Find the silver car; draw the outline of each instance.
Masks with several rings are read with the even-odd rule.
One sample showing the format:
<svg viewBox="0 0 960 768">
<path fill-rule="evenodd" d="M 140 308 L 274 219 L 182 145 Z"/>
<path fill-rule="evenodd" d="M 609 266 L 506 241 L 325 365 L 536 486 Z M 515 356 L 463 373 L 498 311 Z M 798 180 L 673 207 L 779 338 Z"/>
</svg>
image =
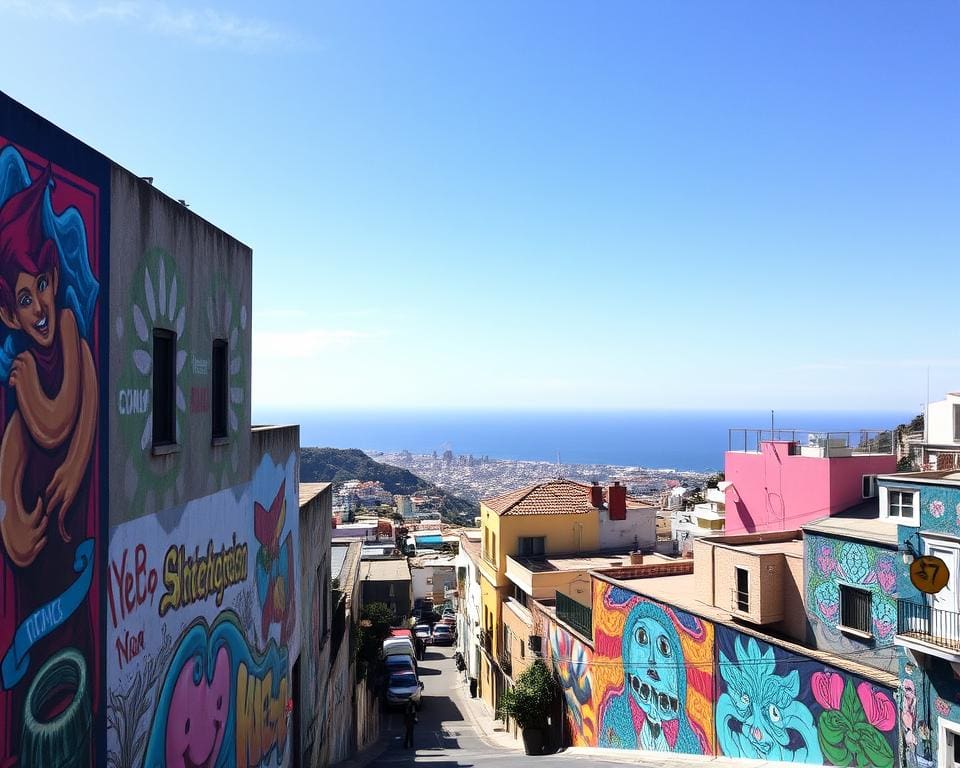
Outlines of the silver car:
<svg viewBox="0 0 960 768">
<path fill-rule="evenodd" d="M 423 685 L 412 672 L 404 671 L 390 674 L 386 690 L 386 703 L 390 706 L 402 706 L 411 700 L 418 710 L 421 704 Z"/>
</svg>

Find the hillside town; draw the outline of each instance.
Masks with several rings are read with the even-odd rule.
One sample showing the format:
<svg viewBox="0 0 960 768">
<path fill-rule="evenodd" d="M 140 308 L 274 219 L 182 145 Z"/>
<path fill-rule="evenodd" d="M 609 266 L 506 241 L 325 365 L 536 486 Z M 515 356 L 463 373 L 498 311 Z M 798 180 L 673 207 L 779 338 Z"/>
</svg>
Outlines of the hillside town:
<svg viewBox="0 0 960 768">
<path fill-rule="evenodd" d="M 23 332 L 9 350 L 0 470 L 0 530 L 4 557 L 0 595 L 0 765 L 12 768 L 377 765 L 537 757 L 548 767 L 586 758 L 657 765 L 726 758 L 739 765 L 800 764 L 924 768 L 960 763 L 960 392 L 929 402 L 917 428 L 897 432 L 735 429 L 714 474 L 603 465 L 508 461 L 458 456 L 374 455 L 478 503 L 473 525 L 453 525 L 441 517 L 438 497 L 390 493 L 379 481 L 301 482 L 299 426 L 252 423 L 253 252 L 249 247 L 22 104 L 0 93 L 0 317 Z"/>
</svg>

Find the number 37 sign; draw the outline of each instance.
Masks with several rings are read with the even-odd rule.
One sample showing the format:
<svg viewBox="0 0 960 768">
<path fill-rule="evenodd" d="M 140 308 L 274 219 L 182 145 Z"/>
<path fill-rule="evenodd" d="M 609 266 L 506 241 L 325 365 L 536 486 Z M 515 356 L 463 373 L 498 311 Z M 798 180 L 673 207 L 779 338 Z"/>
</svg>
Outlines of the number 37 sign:
<svg viewBox="0 0 960 768">
<path fill-rule="evenodd" d="M 949 570 L 945 562 L 940 558 L 934 556 L 926 555 L 915 559 L 910 566 L 910 575 L 912 584 L 919 590 L 928 594 L 935 594 L 941 591 L 949 580 Z"/>
</svg>

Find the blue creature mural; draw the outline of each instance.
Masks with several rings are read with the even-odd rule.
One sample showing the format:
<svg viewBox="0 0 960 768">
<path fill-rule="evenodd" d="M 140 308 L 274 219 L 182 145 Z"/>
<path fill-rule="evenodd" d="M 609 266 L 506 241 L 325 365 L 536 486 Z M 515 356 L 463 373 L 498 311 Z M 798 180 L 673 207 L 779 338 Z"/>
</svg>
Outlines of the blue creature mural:
<svg viewBox="0 0 960 768">
<path fill-rule="evenodd" d="M 823 759 L 812 712 L 798 699 L 800 688 L 800 676 L 796 668 L 784 675 L 777 674 L 773 648 L 769 646 L 762 652 L 756 639 L 739 636 L 733 643 L 735 655 L 731 660 L 721 649 L 719 656 L 719 672 L 728 689 L 719 696 L 716 707 L 717 738 L 722 755 L 781 761 L 820 763 Z"/>
<path fill-rule="evenodd" d="M 692 729 L 687 716 L 687 671 L 681 642 L 673 623 L 664 610 L 654 603 L 640 602 L 631 610 L 624 627 L 622 650 L 624 670 L 623 689 L 611 689 L 608 701 L 603 703 L 599 746 L 699 754 L 703 751 L 700 741 Z"/>
</svg>

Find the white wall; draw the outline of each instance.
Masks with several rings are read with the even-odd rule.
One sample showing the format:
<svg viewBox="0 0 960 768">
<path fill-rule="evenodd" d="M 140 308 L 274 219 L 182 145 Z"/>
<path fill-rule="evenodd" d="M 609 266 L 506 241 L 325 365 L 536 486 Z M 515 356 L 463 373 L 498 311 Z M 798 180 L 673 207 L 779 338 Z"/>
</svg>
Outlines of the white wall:
<svg viewBox="0 0 960 768">
<path fill-rule="evenodd" d="M 609 519 L 609 512 L 605 509 L 601 511 L 599 545 L 601 549 L 625 548 L 634 549 L 636 539 L 636 547 L 640 549 L 651 548 L 656 544 L 656 509 L 644 507 L 639 509 L 626 509 L 626 519 L 622 521 Z"/>
<path fill-rule="evenodd" d="M 948 395 L 945 400 L 929 403 L 928 410 L 927 443 L 935 445 L 950 445 L 955 443 L 954 435 L 953 406 L 956 404 L 960 405 L 960 397 Z"/>
</svg>

